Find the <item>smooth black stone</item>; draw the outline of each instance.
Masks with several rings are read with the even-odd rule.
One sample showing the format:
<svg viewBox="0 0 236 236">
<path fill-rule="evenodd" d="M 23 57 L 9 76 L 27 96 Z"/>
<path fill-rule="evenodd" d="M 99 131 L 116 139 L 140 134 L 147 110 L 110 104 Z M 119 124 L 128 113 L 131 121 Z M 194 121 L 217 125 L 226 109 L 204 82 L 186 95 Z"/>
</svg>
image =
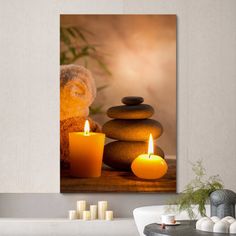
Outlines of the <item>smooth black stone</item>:
<svg viewBox="0 0 236 236">
<path fill-rule="evenodd" d="M 126 96 L 128 97 L 123 97 L 121 101 L 123 101 L 121 102 L 127 105 L 136 105 L 140 104 L 145 100 L 141 97 L 135 96 Z"/>
<path fill-rule="evenodd" d="M 129 106 L 125 105 L 117 106 L 112 107 L 107 110 L 107 114 L 110 118 L 121 119 L 146 119 L 150 117 L 154 114 L 154 110 L 152 106 L 145 104 L 138 104 L 140 105 L 135 105 Z"/>
<path fill-rule="evenodd" d="M 149 135 L 152 134 L 153 138 L 156 139 L 161 135 L 163 131 L 163 127 L 162 126 L 158 121 L 151 119 L 134 120 L 120 119 L 115 119 L 107 122 L 103 125 L 102 129 L 103 133 L 105 133 L 107 137 L 118 140 L 125 141 L 146 141 L 149 139 Z"/>
</svg>

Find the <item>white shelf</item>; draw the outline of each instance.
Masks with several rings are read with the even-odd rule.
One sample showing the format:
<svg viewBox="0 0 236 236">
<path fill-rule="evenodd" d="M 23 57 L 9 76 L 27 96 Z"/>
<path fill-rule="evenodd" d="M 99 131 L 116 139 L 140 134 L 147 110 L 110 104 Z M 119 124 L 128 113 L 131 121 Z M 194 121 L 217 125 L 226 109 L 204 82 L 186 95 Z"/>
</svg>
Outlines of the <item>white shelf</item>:
<svg viewBox="0 0 236 236">
<path fill-rule="evenodd" d="M 28 235 L 35 236 L 33 235 L 47 236 L 51 236 L 55 235 L 62 236 L 96 236 L 137 236 L 138 234 L 133 218 L 117 218 L 112 221 L 98 220 L 89 221 L 77 220 L 71 220 L 60 218 L 52 218 L 48 219 L 44 218 L 0 218 L 0 236 Z"/>
</svg>

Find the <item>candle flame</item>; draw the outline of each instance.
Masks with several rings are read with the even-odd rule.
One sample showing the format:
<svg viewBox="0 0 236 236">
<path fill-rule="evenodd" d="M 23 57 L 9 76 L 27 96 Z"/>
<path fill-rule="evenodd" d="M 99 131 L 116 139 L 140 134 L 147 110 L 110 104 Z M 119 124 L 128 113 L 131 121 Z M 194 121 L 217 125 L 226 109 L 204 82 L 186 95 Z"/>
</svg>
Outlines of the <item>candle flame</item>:
<svg viewBox="0 0 236 236">
<path fill-rule="evenodd" d="M 90 129 L 89 121 L 87 119 L 85 122 L 84 129 L 84 133 L 85 135 L 89 135 Z"/>
<path fill-rule="evenodd" d="M 149 137 L 148 150 L 148 154 L 149 156 L 153 154 L 154 154 L 154 147 L 152 134 L 151 133 Z"/>
</svg>

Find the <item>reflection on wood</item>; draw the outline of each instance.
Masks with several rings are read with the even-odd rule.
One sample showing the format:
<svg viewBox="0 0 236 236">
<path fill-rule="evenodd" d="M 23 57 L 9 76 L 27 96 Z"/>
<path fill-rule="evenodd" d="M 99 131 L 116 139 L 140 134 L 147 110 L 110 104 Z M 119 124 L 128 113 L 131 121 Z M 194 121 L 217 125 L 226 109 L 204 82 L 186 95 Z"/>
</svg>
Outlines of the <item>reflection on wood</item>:
<svg viewBox="0 0 236 236">
<path fill-rule="evenodd" d="M 75 178 L 69 177 L 67 173 L 63 173 L 64 177 L 61 178 L 61 192 L 64 193 L 94 192 L 176 192 L 176 160 L 170 159 L 166 159 L 169 167 L 167 174 L 162 178 L 158 180 L 152 180 L 154 181 L 147 180 L 143 180 L 136 177 L 131 172 L 119 171 L 111 169 L 105 168 L 102 172 L 102 176 L 98 178 Z"/>
</svg>

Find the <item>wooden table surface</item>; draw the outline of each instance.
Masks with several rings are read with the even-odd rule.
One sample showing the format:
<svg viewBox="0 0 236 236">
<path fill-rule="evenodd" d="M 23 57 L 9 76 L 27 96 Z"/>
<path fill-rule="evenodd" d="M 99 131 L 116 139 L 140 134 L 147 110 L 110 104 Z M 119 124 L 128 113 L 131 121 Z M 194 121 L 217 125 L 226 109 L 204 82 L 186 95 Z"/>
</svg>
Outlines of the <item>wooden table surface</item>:
<svg viewBox="0 0 236 236">
<path fill-rule="evenodd" d="M 61 192 L 64 193 L 94 192 L 176 192 L 176 159 L 166 159 L 168 166 L 168 171 L 166 175 L 162 178 L 158 180 L 143 180 L 138 178 L 131 173 L 133 172 L 119 171 L 108 168 L 103 168 L 101 177 L 97 178 L 73 178 L 66 174 L 65 173 L 61 175 Z"/>
</svg>

